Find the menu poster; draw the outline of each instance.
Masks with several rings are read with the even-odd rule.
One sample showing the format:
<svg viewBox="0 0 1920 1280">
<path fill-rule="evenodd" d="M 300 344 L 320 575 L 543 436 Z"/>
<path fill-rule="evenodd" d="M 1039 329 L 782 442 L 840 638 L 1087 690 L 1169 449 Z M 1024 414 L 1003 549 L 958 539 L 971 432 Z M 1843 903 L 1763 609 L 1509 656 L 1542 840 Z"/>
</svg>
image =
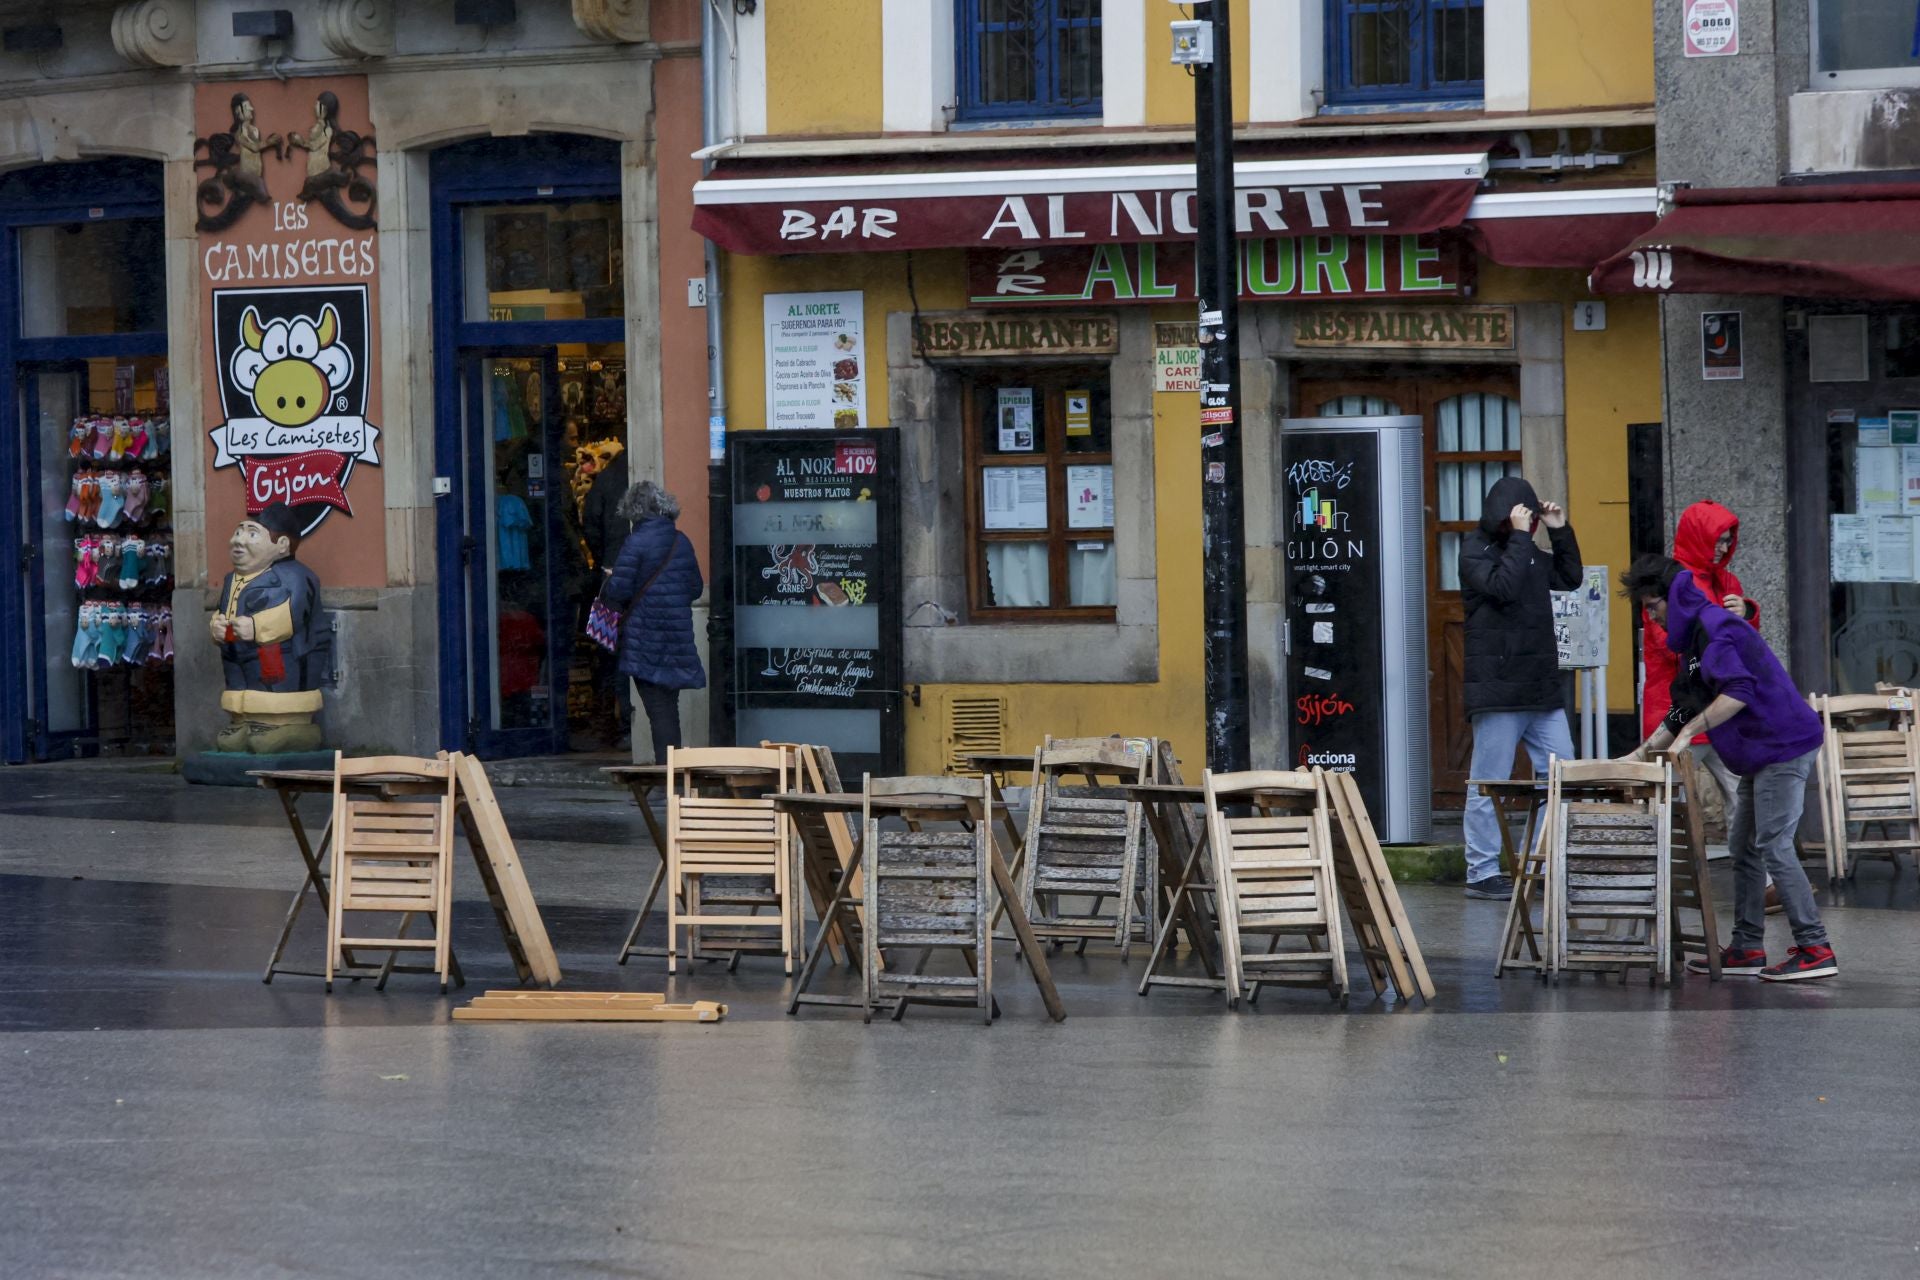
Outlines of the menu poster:
<svg viewBox="0 0 1920 1280">
<path fill-rule="evenodd" d="M 1068 528 L 1076 530 L 1113 528 L 1113 503 L 1112 465 L 1071 466 L 1067 468 L 1066 483 L 1068 498 Z"/>
<path fill-rule="evenodd" d="M 1888 415 L 1890 443 L 1897 446 L 1920 444 L 1920 409 L 1891 410 Z"/>
<path fill-rule="evenodd" d="M 1835 582 L 1864 582 L 1874 580 L 1874 546 L 1872 525 L 1873 516 L 1833 515 L 1830 522 L 1830 577 Z"/>
<path fill-rule="evenodd" d="M 1855 471 L 1857 495 L 1856 509 L 1859 514 L 1897 514 L 1903 510 L 1902 461 L 1900 450 L 1890 446 L 1856 448 Z"/>
<path fill-rule="evenodd" d="M 1000 388 L 997 393 L 998 447 L 1001 452 L 1031 452 L 1034 448 L 1034 390 L 1030 388 Z"/>
<path fill-rule="evenodd" d="M 1043 530 L 1048 527 L 1047 470 L 1038 466 L 988 467 L 982 470 L 983 527 L 988 530 Z"/>
<path fill-rule="evenodd" d="M 765 360 L 767 426 L 772 429 L 857 429 L 865 427 L 863 295 L 859 290 L 827 293 L 768 294 L 764 296 Z"/>
<path fill-rule="evenodd" d="M 1873 580 L 1884 582 L 1910 582 L 1914 580 L 1914 520 L 1903 515 L 1873 516 Z"/>
</svg>

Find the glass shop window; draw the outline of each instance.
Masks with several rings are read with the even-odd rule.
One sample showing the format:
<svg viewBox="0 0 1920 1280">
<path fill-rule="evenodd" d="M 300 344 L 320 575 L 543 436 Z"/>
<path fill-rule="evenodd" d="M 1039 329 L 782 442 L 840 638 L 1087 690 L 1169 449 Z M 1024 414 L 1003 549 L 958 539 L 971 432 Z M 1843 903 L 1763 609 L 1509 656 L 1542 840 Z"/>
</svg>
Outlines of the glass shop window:
<svg viewBox="0 0 1920 1280">
<path fill-rule="evenodd" d="M 463 210 L 462 236 L 467 322 L 622 318 L 624 312 L 622 225 L 617 201 L 572 201 L 564 203 L 473 206 Z"/>
<path fill-rule="evenodd" d="M 1104 368 L 996 370 L 975 375 L 966 385 L 964 406 L 967 428 L 968 574 L 972 616 L 981 620 L 1114 620 L 1117 591 L 1117 563 L 1114 550 L 1115 503 L 1109 382 Z"/>
<path fill-rule="evenodd" d="M 1920 84 L 1920 14 L 1914 0 L 1814 0 L 1812 15 L 1812 89 L 1865 88 Z"/>
<path fill-rule="evenodd" d="M 159 218 L 26 226 L 19 230 L 21 336 L 29 338 L 85 336 L 166 330 L 163 225 Z"/>
</svg>

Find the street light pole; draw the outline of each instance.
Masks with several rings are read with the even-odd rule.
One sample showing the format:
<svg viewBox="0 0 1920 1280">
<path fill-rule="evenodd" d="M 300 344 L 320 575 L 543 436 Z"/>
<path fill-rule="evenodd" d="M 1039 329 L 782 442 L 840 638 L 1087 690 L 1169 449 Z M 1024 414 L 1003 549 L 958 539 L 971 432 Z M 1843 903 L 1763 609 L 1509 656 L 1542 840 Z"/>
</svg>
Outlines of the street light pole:
<svg viewBox="0 0 1920 1280">
<path fill-rule="evenodd" d="M 1225 0 L 1196 0 L 1195 9 L 1210 11 L 1212 60 L 1194 63 L 1197 187 L 1197 251 L 1201 364 L 1202 508 L 1207 766 L 1217 772 L 1250 768 L 1250 724 L 1247 673 L 1243 476 L 1241 465 L 1238 309 L 1240 265 L 1237 251 L 1235 187 L 1232 136 L 1233 110 L 1229 3 Z"/>
</svg>

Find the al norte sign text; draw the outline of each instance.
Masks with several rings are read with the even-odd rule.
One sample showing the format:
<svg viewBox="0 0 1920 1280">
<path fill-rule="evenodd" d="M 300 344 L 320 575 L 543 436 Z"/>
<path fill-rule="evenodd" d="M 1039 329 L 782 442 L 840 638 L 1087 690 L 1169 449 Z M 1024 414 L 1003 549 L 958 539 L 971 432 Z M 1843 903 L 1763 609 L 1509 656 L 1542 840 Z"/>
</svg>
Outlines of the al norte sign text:
<svg viewBox="0 0 1920 1280">
<path fill-rule="evenodd" d="M 1243 240 L 1237 245 L 1240 300 L 1362 296 L 1390 298 L 1458 296 L 1463 290 L 1468 268 L 1457 238 L 1428 235 L 1376 236 L 1331 235 Z M 968 300 L 975 306 L 1189 303 L 1198 300 L 1196 255 L 1193 242 L 1139 243 L 969 251 Z"/>
<path fill-rule="evenodd" d="M 1515 344 L 1515 312 L 1512 306 L 1493 305 L 1420 307 L 1419 306 L 1328 306 L 1303 309 L 1295 318 L 1294 341 L 1298 347 L 1409 348 L 1480 350 L 1511 350 Z"/>
<path fill-rule="evenodd" d="M 921 357 L 962 356 L 978 357 L 1054 354 L 1115 354 L 1118 350 L 1118 327 L 1111 315 L 1050 312 L 1033 315 L 984 315 L 968 312 L 926 313 L 915 318 L 913 333 L 914 354 Z"/>
</svg>

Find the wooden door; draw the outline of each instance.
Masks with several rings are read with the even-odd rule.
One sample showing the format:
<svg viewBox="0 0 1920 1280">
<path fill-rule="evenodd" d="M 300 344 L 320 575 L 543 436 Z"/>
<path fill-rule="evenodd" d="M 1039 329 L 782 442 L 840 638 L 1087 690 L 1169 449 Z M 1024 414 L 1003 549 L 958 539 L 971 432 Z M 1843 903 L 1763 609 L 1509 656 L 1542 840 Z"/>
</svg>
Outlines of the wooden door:
<svg viewBox="0 0 1920 1280">
<path fill-rule="evenodd" d="M 1375 377 L 1302 375 L 1293 401 L 1297 417 L 1412 415 L 1424 418 L 1424 497 L 1427 573 L 1430 751 L 1435 806 L 1463 806 L 1472 750 L 1471 731 L 1463 706 L 1464 614 L 1458 580 L 1459 539 L 1477 527 L 1484 492 L 1501 476 L 1521 472 L 1520 424 L 1516 374 L 1508 369 L 1475 370 L 1438 368 L 1428 371 L 1407 368 Z"/>
</svg>

